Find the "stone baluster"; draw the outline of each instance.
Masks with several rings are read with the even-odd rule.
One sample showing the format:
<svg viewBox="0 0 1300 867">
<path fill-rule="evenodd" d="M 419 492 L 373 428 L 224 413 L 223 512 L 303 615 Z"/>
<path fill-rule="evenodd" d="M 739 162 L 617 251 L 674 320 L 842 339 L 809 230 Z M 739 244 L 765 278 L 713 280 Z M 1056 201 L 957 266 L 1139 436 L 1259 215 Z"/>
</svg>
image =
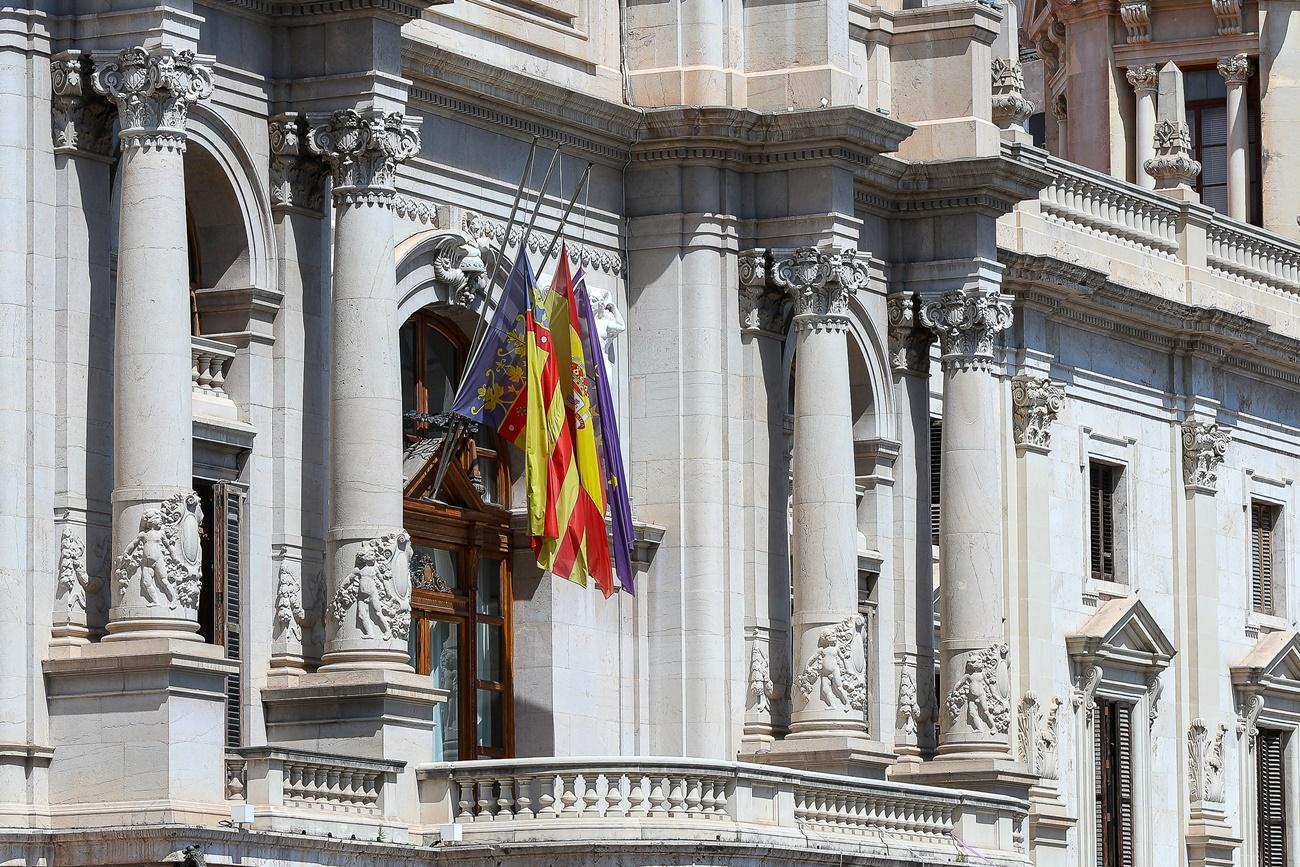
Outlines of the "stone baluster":
<svg viewBox="0 0 1300 867">
<path fill-rule="evenodd" d="M 1010 747 L 1010 682 L 1005 621 L 1001 510 L 989 506 L 997 501 L 1002 482 L 1000 465 L 999 385 L 992 372 L 995 335 L 1012 323 L 1009 301 L 994 290 L 970 289 L 947 292 L 921 307 L 921 321 L 936 333 L 941 343 L 944 405 L 941 453 L 942 471 L 940 497 L 944 509 L 939 530 L 941 581 L 941 728 L 939 750 L 940 757 L 1008 758 Z"/>
<path fill-rule="evenodd" d="M 1154 189 L 1155 179 L 1144 170 L 1145 164 L 1155 156 L 1154 143 L 1156 120 L 1156 97 L 1158 90 L 1158 75 L 1156 67 L 1152 64 L 1129 67 L 1126 72 L 1126 78 L 1135 91 L 1135 161 L 1138 185 L 1146 189 Z"/>
<path fill-rule="evenodd" d="M 327 163 L 333 175 L 335 229 L 330 371 L 329 524 L 327 546 L 328 599 L 326 644 L 322 668 L 409 669 L 407 642 L 410 624 L 408 555 L 409 539 L 402 530 L 401 403 L 393 223 L 394 179 L 397 163 L 418 152 L 420 138 L 399 113 L 338 111 L 311 132 L 311 146 Z"/>
<path fill-rule="evenodd" d="M 1249 57 L 1243 53 L 1218 60 L 1217 70 L 1225 81 L 1227 92 L 1227 179 L 1228 213 L 1232 218 L 1243 221 L 1248 220 L 1248 155 L 1249 133 L 1248 102 L 1246 98 L 1246 84 L 1252 72 Z"/>
<path fill-rule="evenodd" d="M 120 123 L 120 204 L 114 356 L 114 487 L 112 501 L 114 567 L 107 641 L 146 636 L 197 639 L 197 614 L 201 578 L 199 536 L 202 512 L 192 486 L 192 392 L 184 165 L 188 106 L 212 94 L 211 74 L 190 51 L 134 47 L 98 67 L 93 74 L 94 88 L 117 103 Z"/>
</svg>

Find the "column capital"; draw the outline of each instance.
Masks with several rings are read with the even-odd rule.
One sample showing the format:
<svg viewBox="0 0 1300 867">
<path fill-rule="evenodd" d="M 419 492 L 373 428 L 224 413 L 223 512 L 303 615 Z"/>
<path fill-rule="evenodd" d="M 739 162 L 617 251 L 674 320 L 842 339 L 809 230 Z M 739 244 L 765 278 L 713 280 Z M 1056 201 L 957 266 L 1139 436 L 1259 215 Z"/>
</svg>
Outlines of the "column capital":
<svg viewBox="0 0 1300 867">
<path fill-rule="evenodd" d="M 324 167 L 318 155 L 313 153 L 308 144 L 310 130 L 304 117 L 291 114 L 280 114 L 268 121 L 271 152 L 270 177 L 270 196 L 273 210 L 296 210 L 319 216 L 322 202 L 322 184 Z"/>
<path fill-rule="evenodd" d="M 890 361 L 894 371 L 924 374 L 929 373 L 929 354 L 934 335 L 921 324 L 920 317 L 920 300 L 917 293 L 907 292 L 889 295 L 886 300 Z"/>
<path fill-rule="evenodd" d="M 781 255 L 774 251 L 770 280 L 775 287 L 789 293 L 794 300 L 796 329 L 846 330 L 849 322 L 847 314 L 849 296 L 867 284 L 869 277 L 868 263 L 856 248 L 831 244 L 815 247 L 802 247 Z"/>
<path fill-rule="evenodd" d="M 405 117 L 401 112 L 361 111 L 348 109 L 334 112 L 326 122 L 311 130 L 309 145 L 313 152 L 322 156 L 331 171 L 334 185 L 333 195 L 336 203 L 391 206 L 395 193 L 396 165 L 418 152 L 421 141 L 418 130 L 405 125 Z"/>
<path fill-rule="evenodd" d="M 1019 62 L 998 57 L 993 60 L 991 65 L 992 81 L 992 115 L 994 122 L 1002 126 L 1022 123 L 1034 113 L 1034 104 L 1024 97 L 1025 86 L 1022 68 Z"/>
<path fill-rule="evenodd" d="M 1253 72 L 1248 55 L 1243 53 L 1219 59 L 1216 68 L 1229 87 L 1244 85 Z"/>
<path fill-rule="evenodd" d="M 1139 96 L 1150 94 L 1154 95 L 1158 92 L 1159 82 L 1158 68 L 1153 64 L 1140 64 L 1126 68 L 1126 79 Z"/>
<path fill-rule="evenodd" d="M 81 52 L 69 51 L 56 56 L 51 61 L 53 139 L 55 153 L 84 155 L 104 159 L 112 154 L 111 103 L 96 94 L 91 86 L 93 66 L 89 56 Z"/>
<path fill-rule="evenodd" d="M 940 299 L 923 304 L 920 309 L 921 323 L 939 337 L 941 344 L 941 359 L 945 369 L 991 369 L 993 357 L 993 344 L 997 333 L 1009 327 L 1014 319 L 1008 297 L 995 292 L 969 292 L 960 290 L 944 293 Z"/>
<path fill-rule="evenodd" d="M 1050 450 L 1051 426 L 1064 406 L 1066 394 L 1063 384 L 1054 381 L 1049 378 L 1020 373 L 1012 379 L 1013 430 L 1017 448 L 1038 451 L 1045 453 Z"/>
<path fill-rule="evenodd" d="M 763 249 L 757 248 L 741 251 L 738 260 L 738 272 L 740 287 L 739 315 L 742 333 L 781 339 L 785 338 L 790 317 L 790 298 L 783 292 L 775 291 L 767 285 L 770 271 L 769 252 Z"/>
<path fill-rule="evenodd" d="M 1231 437 L 1230 431 L 1214 423 L 1189 418 L 1182 423 L 1181 432 L 1184 483 L 1188 490 L 1213 494 L 1217 489 L 1217 472 L 1224 459 Z"/>
<path fill-rule="evenodd" d="M 192 50 L 175 51 L 171 49 L 133 47 L 121 51 L 115 60 L 95 67 L 92 80 L 95 91 L 112 99 L 118 107 L 122 148 L 139 147 L 183 151 L 186 137 L 185 127 L 189 105 L 211 96 L 213 89 L 211 70 L 198 62 Z"/>
<path fill-rule="evenodd" d="M 1068 118 L 1068 111 L 1067 100 L 1065 94 L 1059 94 L 1052 100 L 1051 107 L 1053 115 L 1058 124 L 1067 122 Z"/>
</svg>

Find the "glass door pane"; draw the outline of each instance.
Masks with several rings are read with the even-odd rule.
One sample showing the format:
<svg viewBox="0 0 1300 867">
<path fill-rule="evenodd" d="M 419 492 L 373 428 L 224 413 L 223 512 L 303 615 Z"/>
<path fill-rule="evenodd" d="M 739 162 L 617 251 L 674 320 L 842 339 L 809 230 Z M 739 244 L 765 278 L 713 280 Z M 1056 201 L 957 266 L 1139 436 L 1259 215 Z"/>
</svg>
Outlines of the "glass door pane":
<svg viewBox="0 0 1300 867">
<path fill-rule="evenodd" d="M 459 739 L 459 706 L 460 702 L 459 651 L 459 627 L 455 623 L 430 619 L 427 623 L 429 674 L 431 685 L 448 691 L 447 701 L 436 708 L 434 723 L 432 757 L 434 761 L 455 761 L 460 758 Z"/>
</svg>

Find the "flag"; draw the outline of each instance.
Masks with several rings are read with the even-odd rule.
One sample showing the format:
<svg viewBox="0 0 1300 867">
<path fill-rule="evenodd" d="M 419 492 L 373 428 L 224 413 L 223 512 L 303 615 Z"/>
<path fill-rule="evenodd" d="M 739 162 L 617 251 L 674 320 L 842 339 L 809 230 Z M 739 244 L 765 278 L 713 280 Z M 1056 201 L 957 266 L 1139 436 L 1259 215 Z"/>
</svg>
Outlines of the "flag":
<svg viewBox="0 0 1300 867">
<path fill-rule="evenodd" d="M 557 536 L 533 540 L 540 566 L 584 586 L 589 575 L 607 598 L 615 592 L 605 522 L 605 484 L 596 443 L 595 420 L 587 377 L 587 362 L 582 340 L 581 311 L 577 303 L 566 247 L 562 251 L 545 309 L 554 344 L 552 354 L 558 369 L 558 401 L 547 400 L 548 416 L 556 405 L 564 409 L 564 427 L 555 438 L 548 473 L 549 491 L 558 519 Z"/>
<path fill-rule="evenodd" d="M 600 344 L 595 314 L 585 282 L 585 270 L 580 267 L 573 278 L 575 298 L 585 326 L 590 352 L 588 356 L 591 378 L 591 388 L 595 394 L 595 408 L 598 424 L 600 453 L 605 474 L 605 496 L 611 515 L 613 542 L 612 548 L 614 567 L 622 589 L 634 594 L 632 556 L 634 536 L 629 490 L 622 456 L 618 425 L 603 348 Z"/>
</svg>

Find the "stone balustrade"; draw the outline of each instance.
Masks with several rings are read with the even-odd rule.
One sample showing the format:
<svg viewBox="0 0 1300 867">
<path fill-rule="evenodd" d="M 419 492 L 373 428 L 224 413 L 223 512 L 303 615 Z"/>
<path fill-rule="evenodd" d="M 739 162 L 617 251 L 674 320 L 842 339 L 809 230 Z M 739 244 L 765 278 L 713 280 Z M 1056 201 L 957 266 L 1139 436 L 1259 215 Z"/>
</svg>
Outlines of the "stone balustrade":
<svg viewBox="0 0 1300 867">
<path fill-rule="evenodd" d="M 238 408 L 225 389 L 225 382 L 237 350 L 233 345 L 201 337 L 191 337 L 191 378 L 194 415 L 233 420 L 238 420 Z"/>
<path fill-rule="evenodd" d="M 1216 214 L 1214 220 L 1207 229 L 1207 245 L 1206 254 L 1208 267 L 1212 270 L 1282 292 L 1300 292 L 1300 245 L 1251 225 L 1245 224 Z"/>
<path fill-rule="evenodd" d="M 1167 198 L 1083 167 L 1050 158 L 1048 168 L 1057 170 L 1055 178 L 1040 194 L 1040 208 L 1048 218 L 1093 234 L 1112 237 L 1156 255 L 1175 256 L 1179 248 L 1177 237 L 1179 207 Z"/>
<path fill-rule="evenodd" d="M 863 852 L 902 862 L 1016 864 L 1029 863 L 1022 844 L 1026 804 L 1010 799 L 744 763 L 655 757 L 635 758 L 519 759 L 421 765 L 417 770 L 426 835 L 447 822 L 461 824 L 466 842 L 493 843 L 594 839 L 730 840 L 757 844 L 806 846 L 814 839 L 818 846 Z"/>
</svg>

